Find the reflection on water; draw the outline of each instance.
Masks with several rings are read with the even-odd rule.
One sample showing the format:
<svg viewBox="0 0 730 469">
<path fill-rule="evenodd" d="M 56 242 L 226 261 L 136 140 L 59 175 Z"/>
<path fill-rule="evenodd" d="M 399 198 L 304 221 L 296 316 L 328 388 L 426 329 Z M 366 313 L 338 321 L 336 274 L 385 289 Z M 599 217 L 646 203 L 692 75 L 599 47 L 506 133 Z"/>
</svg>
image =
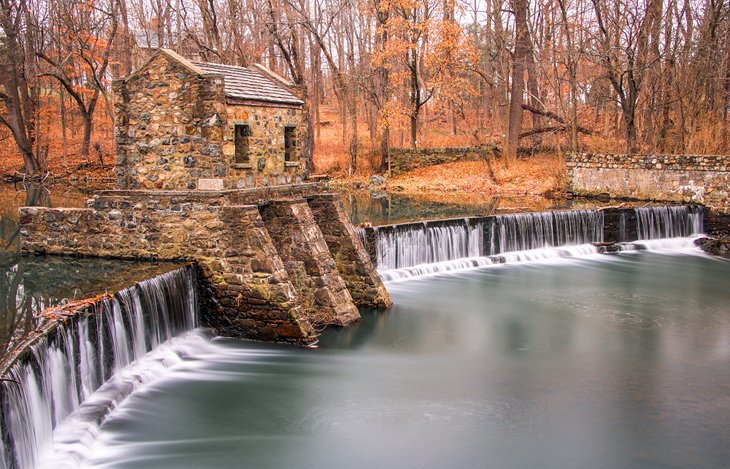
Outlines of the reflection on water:
<svg viewBox="0 0 730 469">
<path fill-rule="evenodd" d="M 365 312 L 363 321 L 351 328 L 326 330 L 318 350 L 250 344 L 225 340 L 213 341 L 216 351 L 201 350 L 173 372 L 130 398 L 107 422 L 89 454 L 91 466 L 138 467 L 555 467 L 623 468 L 628 467 L 725 467 L 730 459 L 730 373 L 730 317 L 728 313 L 730 262 L 697 255 L 670 255 L 643 252 L 549 264 L 506 265 L 388 285 L 396 305 L 388 313 Z"/>
<path fill-rule="evenodd" d="M 543 211 L 553 209 L 592 209 L 606 204 L 601 202 L 582 199 L 551 199 L 540 196 L 497 196 L 486 198 L 480 203 L 454 203 L 453 201 L 443 202 L 426 197 L 418 199 L 391 193 L 383 193 L 373 196 L 368 191 L 343 194 L 343 200 L 354 224 L 368 223 L 374 225 L 381 225 L 423 220 L 486 216 L 511 213 Z"/>
</svg>

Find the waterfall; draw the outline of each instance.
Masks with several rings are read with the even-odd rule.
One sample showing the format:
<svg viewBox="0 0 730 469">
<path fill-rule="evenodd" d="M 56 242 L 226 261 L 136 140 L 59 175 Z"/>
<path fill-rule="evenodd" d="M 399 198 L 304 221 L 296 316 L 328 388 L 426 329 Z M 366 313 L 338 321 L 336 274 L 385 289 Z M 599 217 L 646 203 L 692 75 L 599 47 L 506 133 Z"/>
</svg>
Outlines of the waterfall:
<svg viewBox="0 0 730 469">
<path fill-rule="evenodd" d="M 197 326 L 198 313 L 194 267 L 184 267 L 145 281 L 115 294 L 113 298 L 102 300 L 71 318 L 47 325 L 46 330 L 9 369 L 4 377 L 13 380 L 2 382 L 0 429 L 3 444 L 0 450 L 0 468 L 27 468 L 37 466 L 41 455 L 50 451 L 54 441 L 53 430 L 71 415 L 84 414 L 78 417 L 99 423 L 116 402 L 114 397 L 105 403 L 105 408 L 84 409 L 84 404 L 94 392 L 113 383 L 118 387 L 111 395 L 122 396 L 130 392 L 134 382 L 112 379 L 162 343 Z"/>
<path fill-rule="evenodd" d="M 483 248 L 483 225 L 480 219 L 453 219 L 377 227 L 372 228 L 375 250 L 376 267 L 380 270 L 387 270 L 423 264 L 427 264 L 462 258 L 478 256 L 482 254 Z"/>
<path fill-rule="evenodd" d="M 609 251 L 602 245 L 600 252 L 611 252 L 648 249 L 693 248 L 692 240 L 687 237 L 702 233 L 703 211 L 702 206 L 672 206 L 668 207 L 649 207 L 623 210 L 614 220 L 610 228 L 604 225 L 604 210 L 582 210 L 511 214 L 487 217 L 430 221 L 368 228 L 360 231 L 360 238 L 373 256 L 377 269 L 386 281 L 505 263 L 544 260 L 597 254 L 600 249 L 593 244 L 603 242 L 606 230 L 612 230 L 619 242 Z"/>
<path fill-rule="evenodd" d="M 645 240 L 685 237 L 696 235 L 702 233 L 703 229 L 703 206 L 662 206 L 660 207 L 644 207 L 635 209 L 638 239 Z"/>
<path fill-rule="evenodd" d="M 376 267 L 380 272 L 391 270 L 477 257 L 490 256 L 512 252 L 599 242 L 603 240 L 603 215 L 602 211 L 581 210 L 577 211 L 548 212 L 515 214 L 467 219 L 457 219 L 374 227 L 369 238 L 374 245 Z M 363 240 L 369 237 L 365 234 L 360 234 Z M 457 268 L 455 263 L 448 266 Z"/>
<path fill-rule="evenodd" d="M 490 249 L 488 254 L 494 254 L 564 246 L 577 245 L 603 241 L 603 212 L 594 210 L 578 210 L 576 211 L 564 211 L 512 214 L 493 217 L 490 241 Z"/>
</svg>

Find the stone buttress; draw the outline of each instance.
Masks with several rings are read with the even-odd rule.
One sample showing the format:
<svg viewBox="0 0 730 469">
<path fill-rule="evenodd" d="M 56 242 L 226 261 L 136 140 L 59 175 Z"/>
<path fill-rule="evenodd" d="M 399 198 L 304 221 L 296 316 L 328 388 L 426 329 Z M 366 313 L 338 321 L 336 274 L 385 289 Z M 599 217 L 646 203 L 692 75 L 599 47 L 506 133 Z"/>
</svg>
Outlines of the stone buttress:
<svg viewBox="0 0 730 469">
<path fill-rule="evenodd" d="M 304 199 L 284 201 L 274 201 L 261 207 L 261 213 L 270 234 L 289 275 L 290 280 L 297 292 L 307 316 L 314 325 L 345 325 L 359 319 L 360 315 L 345 284 L 335 266 L 335 261 L 315 220 L 309 207 Z"/>
<path fill-rule="evenodd" d="M 337 269 L 344 280 L 353 299 L 358 306 L 386 309 L 392 306 L 392 301 L 382 281 L 348 217 L 340 198 L 334 194 L 321 194 L 309 198 L 309 205 L 329 248 L 334 258 Z"/>
</svg>

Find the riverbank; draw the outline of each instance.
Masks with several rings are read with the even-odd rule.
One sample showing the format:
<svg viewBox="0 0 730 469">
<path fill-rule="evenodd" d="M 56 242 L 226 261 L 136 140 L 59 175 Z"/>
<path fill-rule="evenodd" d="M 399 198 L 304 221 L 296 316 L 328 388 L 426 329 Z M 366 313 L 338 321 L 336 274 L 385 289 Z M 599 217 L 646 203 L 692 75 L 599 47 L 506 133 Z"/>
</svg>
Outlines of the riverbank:
<svg viewBox="0 0 730 469">
<path fill-rule="evenodd" d="M 507 197 L 537 196 L 550 198 L 559 197 L 565 194 L 567 187 L 567 172 L 563 159 L 556 155 L 543 155 L 520 158 L 507 167 L 499 160 L 464 161 L 440 164 L 416 169 L 390 178 L 384 177 L 373 180 L 367 176 L 356 176 L 348 178 L 333 176 L 331 184 L 335 188 L 346 191 L 369 188 L 415 198 L 448 203 L 486 203 L 496 196 Z"/>
</svg>

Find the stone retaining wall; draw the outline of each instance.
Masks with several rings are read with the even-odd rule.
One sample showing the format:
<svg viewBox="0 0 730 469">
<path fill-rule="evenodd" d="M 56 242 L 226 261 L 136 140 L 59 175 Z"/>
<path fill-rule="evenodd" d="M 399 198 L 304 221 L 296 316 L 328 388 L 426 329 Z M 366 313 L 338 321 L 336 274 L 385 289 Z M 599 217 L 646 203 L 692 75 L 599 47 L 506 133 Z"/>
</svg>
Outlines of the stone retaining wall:
<svg viewBox="0 0 730 469">
<path fill-rule="evenodd" d="M 686 155 L 621 155 L 590 153 L 568 154 L 566 158 L 570 183 L 569 191 L 576 195 L 585 196 L 607 196 L 611 198 L 699 203 L 718 208 L 730 209 L 730 156 Z"/>
<path fill-rule="evenodd" d="M 268 221 L 264 222 L 258 205 L 229 205 L 228 194 L 207 194 L 205 200 L 196 200 L 177 193 L 156 192 L 153 196 L 127 192 L 116 198 L 106 192 L 89 203 L 89 208 L 63 209 L 24 207 L 20 209 L 22 252 L 121 258 L 195 261 L 199 267 L 206 301 L 204 321 L 221 335 L 271 341 L 310 343 L 317 339 L 314 325 L 329 324 L 344 325 L 360 318 L 352 299 L 359 305 L 390 306 L 390 299 L 347 218 L 339 217 L 345 211 L 337 197 L 310 198 L 319 211 L 338 215 L 316 220 L 305 200 L 282 202 L 262 208 Z M 338 245 L 332 248 L 317 223 L 340 233 Z M 361 296 L 363 282 L 378 290 L 379 299 L 371 300 L 372 294 Z M 356 290 L 351 297 L 343 285 Z M 339 248 L 348 243 L 349 252 Z"/>
<path fill-rule="evenodd" d="M 485 152 L 490 149 L 475 147 L 453 147 L 451 148 L 430 148 L 416 149 L 392 148 L 390 152 L 391 156 L 391 170 L 393 175 L 399 174 L 419 168 L 434 165 L 462 161 L 471 161 L 483 159 Z"/>
<path fill-rule="evenodd" d="M 708 235 L 715 236 L 726 236 L 730 237 L 730 210 L 720 210 L 710 209 L 705 211 L 704 226 L 705 231 Z"/>
<path fill-rule="evenodd" d="M 338 271 L 344 280 L 353 299 L 357 305 L 373 308 L 387 309 L 392 305 L 392 301 L 354 227 L 350 221 L 340 198 L 334 195 L 320 195 L 309 200 L 309 205 L 334 259 Z"/>
<path fill-rule="evenodd" d="M 152 209 L 165 209 L 176 210 L 194 208 L 201 209 L 209 205 L 219 206 L 228 205 L 262 205 L 267 201 L 279 198 L 305 197 L 324 192 L 326 183 L 317 182 L 265 187 L 250 189 L 215 191 L 181 190 L 171 191 L 143 190 L 107 190 L 95 192 L 94 197 L 87 202 L 87 207 L 99 210 L 119 209 L 124 210 L 134 207 Z"/>
</svg>

